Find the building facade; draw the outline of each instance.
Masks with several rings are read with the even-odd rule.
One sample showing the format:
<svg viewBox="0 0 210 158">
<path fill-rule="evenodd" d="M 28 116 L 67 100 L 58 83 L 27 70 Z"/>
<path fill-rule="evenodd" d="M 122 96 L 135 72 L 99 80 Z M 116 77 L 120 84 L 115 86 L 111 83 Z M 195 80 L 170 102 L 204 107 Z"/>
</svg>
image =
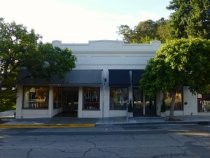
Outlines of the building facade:
<svg viewBox="0 0 210 158">
<path fill-rule="evenodd" d="M 167 110 L 170 99 L 170 94 L 157 94 L 157 98 L 150 98 L 144 95 L 142 91 L 138 87 L 138 83 L 144 70 L 148 60 L 154 56 L 161 43 L 158 41 L 153 41 L 149 44 L 126 44 L 121 41 L 114 41 L 107 40 L 103 41 L 91 41 L 86 44 L 73 44 L 63 43 L 60 41 L 53 41 L 53 45 L 62 49 L 69 48 L 77 58 L 76 67 L 71 71 L 66 73 L 65 79 L 52 79 L 52 81 L 26 79 L 20 84 L 18 86 L 16 110 L 16 118 L 33 118 L 52 117 L 60 113 L 64 116 L 84 118 L 95 118 L 129 116 L 137 117 L 140 116 L 157 116 L 161 115 L 161 106 L 164 104 Z M 175 115 L 206 115 L 210 109 L 209 100 L 208 96 L 203 97 L 201 94 L 192 95 L 186 86 L 177 93 L 176 99 Z"/>
</svg>

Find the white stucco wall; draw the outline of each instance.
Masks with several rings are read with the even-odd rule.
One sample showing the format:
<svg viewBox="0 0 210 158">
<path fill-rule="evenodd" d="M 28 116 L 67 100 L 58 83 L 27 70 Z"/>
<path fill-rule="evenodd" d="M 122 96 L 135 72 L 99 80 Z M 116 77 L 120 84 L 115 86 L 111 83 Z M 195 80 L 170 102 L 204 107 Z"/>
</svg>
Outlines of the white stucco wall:
<svg viewBox="0 0 210 158">
<path fill-rule="evenodd" d="M 160 41 L 154 41 L 149 44 L 126 44 L 121 41 L 91 41 L 86 44 L 73 44 L 63 43 L 60 41 L 53 41 L 53 45 L 59 47 L 63 49 L 67 48 L 71 49 L 73 53 L 77 58 L 76 67 L 75 69 L 102 69 L 103 73 L 102 80 L 106 79 L 105 87 L 101 86 L 100 89 L 100 111 L 94 111 L 82 110 L 82 97 L 83 93 L 81 88 L 79 92 L 79 96 L 78 117 L 109 117 L 126 116 L 126 110 L 109 110 L 110 104 L 110 99 L 109 74 L 109 69 L 145 69 L 148 60 L 155 55 L 156 51 L 160 46 Z M 131 94 L 132 89 L 130 87 L 129 92 L 129 99 L 131 98 L 132 92 Z"/>
<path fill-rule="evenodd" d="M 100 90 L 100 110 L 96 111 L 90 111 L 82 109 L 83 101 L 83 87 L 79 87 L 78 104 L 78 117 L 109 117 L 126 116 L 126 110 L 109 110 L 110 104 L 110 98 L 109 75 L 109 69 L 145 69 L 147 62 L 150 58 L 154 57 L 156 52 L 160 46 L 161 43 L 158 41 L 154 41 L 149 44 L 126 44 L 121 41 L 115 41 L 104 40 L 100 41 L 90 41 L 89 43 L 79 44 L 75 44 L 63 43 L 60 41 L 53 41 L 52 43 L 54 46 L 62 48 L 62 49 L 67 48 L 71 49 L 73 53 L 77 58 L 76 65 L 75 69 L 79 70 L 96 69 L 102 69 L 102 80 L 106 79 L 105 83 L 101 85 Z M 16 116 L 18 118 L 23 118 L 46 117 L 51 117 L 61 111 L 61 109 L 53 109 L 53 87 L 50 87 L 49 92 L 49 109 L 45 110 L 30 110 L 28 109 L 22 110 L 22 95 L 23 97 L 22 87 L 18 87 L 17 97 Z M 184 104 L 184 111 L 175 111 L 175 115 L 203 115 L 203 113 L 197 113 L 197 96 L 190 93 L 190 92 L 186 86 L 183 93 L 184 97 L 183 102 L 188 104 Z M 157 97 L 157 114 L 160 115 L 161 101 L 161 93 Z M 133 98 L 132 97 L 132 89 L 130 86 L 129 93 L 129 99 Z"/>
<path fill-rule="evenodd" d="M 189 87 L 184 87 L 183 90 L 184 99 L 183 97 L 184 107 L 184 115 L 195 115 L 199 114 L 197 112 L 197 94 L 192 94 L 188 88 Z"/>
</svg>

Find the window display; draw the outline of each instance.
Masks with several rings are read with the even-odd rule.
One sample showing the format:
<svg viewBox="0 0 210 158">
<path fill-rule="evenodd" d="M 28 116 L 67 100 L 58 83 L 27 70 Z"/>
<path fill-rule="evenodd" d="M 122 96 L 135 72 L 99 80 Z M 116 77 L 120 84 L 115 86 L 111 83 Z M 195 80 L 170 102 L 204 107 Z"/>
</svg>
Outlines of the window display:
<svg viewBox="0 0 210 158">
<path fill-rule="evenodd" d="M 24 87 L 24 93 L 23 100 L 24 100 L 23 104 L 23 108 L 26 109 L 46 109 L 48 108 L 48 104 L 49 88 L 47 87 Z"/>
<path fill-rule="evenodd" d="M 180 91 L 176 93 L 175 101 L 175 105 L 174 110 L 183 110 L 183 94 L 181 89 Z M 172 98 L 172 97 L 171 93 L 165 93 L 164 96 L 164 100 L 166 108 L 166 110 L 169 110 L 170 109 L 170 105 Z"/>
<path fill-rule="evenodd" d="M 110 110 L 125 110 L 128 105 L 129 101 L 128 103 L 128 88 L 110 88 Z"/>
<path fill-rule="evenodd" d="M 83 91 L 83 110 L 99 110 L 100 108 L 99 109 L 100 105 L 100 88 L 91 87 L 89 88 L 84 88 Z"/>
<path fill-rule="evenodd" d="M 198 94 L 198 112 L 210 112 L 210 94 Z"/>
</svg>

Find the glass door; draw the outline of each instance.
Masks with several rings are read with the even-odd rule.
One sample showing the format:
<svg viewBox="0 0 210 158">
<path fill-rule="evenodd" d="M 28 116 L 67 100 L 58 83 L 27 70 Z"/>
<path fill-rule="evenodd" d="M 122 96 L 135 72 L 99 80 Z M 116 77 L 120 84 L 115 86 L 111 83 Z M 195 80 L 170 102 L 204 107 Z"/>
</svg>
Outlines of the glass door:
<svg viewBox="0 0 210 158">
<path fill-rule="evenodd" d="M 78 107 L 78 88 L 64 88 L 63 91 L 62 100 L 63 100 L 62 104 L 63 102 L 63 116 L 73 117 L 77 117 Z"/>
<path fill-rule="evenodd" d="M 134 117 L 143 116 L 144 105 L 143 102 L 143 94 L 141 90 L 139 88 L 135 87 L 134 89 L 133 87 L 133 115 Z"/>
<path fill-rule="evenodd" d="M 145 116 L 156 116 L 156 102 L 154 97 L 150 97 L 146 96 L 145 99 Z"/>
</svg>

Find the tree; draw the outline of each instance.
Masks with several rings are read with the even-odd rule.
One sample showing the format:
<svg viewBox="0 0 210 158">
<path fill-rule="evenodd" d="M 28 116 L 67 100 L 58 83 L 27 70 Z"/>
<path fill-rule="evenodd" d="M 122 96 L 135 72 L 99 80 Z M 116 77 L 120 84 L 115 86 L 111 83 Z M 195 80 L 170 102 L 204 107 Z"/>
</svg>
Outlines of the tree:
<svg viewBox="0 0 210 158">
<path fill-rule="evenodd" d="M 121 25 L 119 28 L 119 29 L 118 33 L 123 36 L 123 40 L 130 43 L 148 43 L 152 40 L 160 40 L 163 42 L 170 38 L 170 31 L 168 23 L 168 20 L 166 20 L 163 18 L 157 21 L 149 20 L 139 22 L 139 24 L 132 29 L 127 25 Z"/>
<path fill-rule="evenodd" d="M 135 28 L 136 36 L 140 38 L 140 42 L 139 40 L 140 43 L 144 43 L 151 42 L 149 41 L 156 38 L 156 32 L 157 26 L 156 22 L 155 22 L 152 20 L 145 20 L 147 21 L 140 22 Z"/>
<path fill-rule="evenodd" d="M 162 18 L 157 21 L 156 22 L 157 26 L 156 35 L 156 39 L 160 40 L 162 43 L 165 43 L 166 41 L 171 39 L 171 31 L 169 23 L 169 20 L 164 20 L 166 19 Z"/>
<path fill-rule="evenodd" d="M 19 25 L 14 22 L 10 23 L 5 23 L 4 19 L 0 18 L 0 76 L 0 96 L 1 96 L 0 100 L 1 104 L 5 103 L 6 105 L 9 99 L 5 98 L 5 93 L 9 91 L 14 94 L 15 94 L 14 88 L 16 87 L 16 80 L 17 82 L 19 72 L 22 67 L 26 67 L 29 71 L 30 77 L 39 78 L 44 78 L 49 79 L 53 75 L 63 76 L 65 72 L 71 70 L 75 66 L 75 62 L 76 58 L 73 56 L 71 51 L 67 49 L 63 50 L 59 48 L 55 48 L 50 44 L 44 44 L 40 42 L 41 38 L 40 35 L 35 34 L 34 30 L 28 31 L 27 28 L 22 25 Z M 9 100 L 14 100 L 15 95 L 11 95 L 14 97 Z"/>
<path fill-rule="evenodd" d="M 184 0 L 186 1 L 180 0 L 172 0 L 167 8 L 175 11 L 171 14 L 170 18 L 170 22 L 171 32 L 173 38 L 180 38 L 197 37 L 201 38 L 210 39 L 210 1 L 208 0 Z"/>
<path fill-rule="evenodd" d="M 45 44 L 39 43 L 37 47 L 37 51 L 35 51 L 29 54 L 26 54 L 21 57 L 22 61 L 22 67 L 27 67 L 28 70 L 30 74 L 30 77 L 35 78 L 42 78 L 49 79 L 54 76 L 56 75 L 60 77 L 63 77 L 65 73 L 75 67 L 75 62 L 76 58 L 75 57 L 69 49 L 65 49 L 63 50 L 57 47 L 54 48 L 51 43 L 50 45 L 49 43 Z"/>
<path fill-rule="evenodd" d="M 119 28 L 119 29 L 118 33 L 123 36 L 123 40 L 130 43 L 136 43 L 134 41 L 136 40 L 135 37 L 136 39 L 135 35 L 134 30 L 133 30 L 127 25 L 121 25 Z"/>
<path fill-rule="evenodd" d="M 144 74 L 140 82 L 140 86 L 144 91 L 147 95 L 155 95 L 159 92 L 165 93 L 166 92 L 170 92 L 172 95 L 170 114 L 172 118 L 174 114 L 175 97 L 176 93 L 180 87 L 184 86 L 188 86 L 192 93 L 199 92 L 203 93 L 207 92 L 210 81 L 210 41 L 202 39 L 179 39 L 177 40 L 173 40 L 163 44 L 161 48 L 157 52 L 156 56 L 149 61 Z"/>
</svg>

